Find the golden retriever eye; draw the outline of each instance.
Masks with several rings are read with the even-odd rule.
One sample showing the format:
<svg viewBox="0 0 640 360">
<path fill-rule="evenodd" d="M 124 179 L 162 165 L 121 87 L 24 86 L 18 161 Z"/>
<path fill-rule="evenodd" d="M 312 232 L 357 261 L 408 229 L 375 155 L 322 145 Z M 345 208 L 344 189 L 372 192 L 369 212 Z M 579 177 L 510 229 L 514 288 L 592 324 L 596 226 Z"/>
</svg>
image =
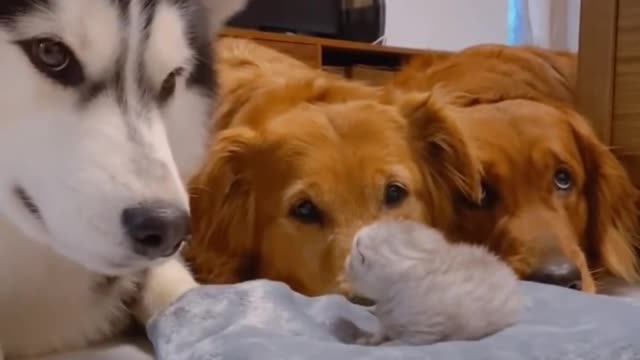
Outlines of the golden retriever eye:
<svg viewBox="0 0 640 360">
<path fill-rule="evenodd" d="M 492 209 L 496 206 L 499 199 L 498 192 L 494 187 L 483 181 L 481 185 L 481 194 L 479 202 L 474 201 L 463 196 L 462 202 L 464 206 L 470 209 L 479 210 L 488 210 Z"/>
<path fill-rule="evenodd" d="M 324 216 L 321 210 L 310 200 L 303 200 L 291 208 L 289 212 L 289 215 L 298 221 L 302 223 L 309 224 L 322 224 L 324 220 Z"/>
<path fill-rule="evenodd" d="M 402 203 L 408 196 L 408 192 L 404 186 L 398 183 L 391 183 L 386 185 L 384 195 L 384 202 L 387 207 L 393 207 L 398 205 Z"/>
<path fill-rule="evenodd" d="M 496 189 L 487 183 L 483 183 L 482 185 L 480 203 L 480 207 L 484 209 L 491 209 L 495 207 L 498 201 L 498 194 Z"/>
<path fill-rule="evenodd" d="M 573 185 L 573 179 L 572 175 L 568 170 L 564 168 L 559 168 L 554 174 L 553 179 L 555 188 L 560 191 L 568 191 L 572 189 Z"/>
</svg>

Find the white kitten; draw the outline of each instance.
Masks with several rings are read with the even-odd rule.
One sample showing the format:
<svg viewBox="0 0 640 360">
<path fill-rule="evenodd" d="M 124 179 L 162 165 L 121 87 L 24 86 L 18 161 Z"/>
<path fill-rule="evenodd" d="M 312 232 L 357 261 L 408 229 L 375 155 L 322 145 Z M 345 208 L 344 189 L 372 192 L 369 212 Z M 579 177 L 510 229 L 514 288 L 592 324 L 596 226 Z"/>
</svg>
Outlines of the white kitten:
<svg viewBox="0 0 640 360">
<path fill-rule="evenodd" d="M 345 276 L 355 294 L 368 298 L 376 302 L 374 313 L 380 320 L 381 328 L 378 333 L 358 339 L 358 344 L 377 345 L 387 341 L 410 345 L 424 345 L 447 340 L 474 340 L 490 335 L 514 324 L 518 321 L 523 304 L 517 277 L 509 267 L 483 247 L 464 244 L 449 244 L 439 231 L 417 223 L 405 221 L 380 221 L 364 227 L 356 234 L 350 256 L 346 259 Z"/>
</svg>

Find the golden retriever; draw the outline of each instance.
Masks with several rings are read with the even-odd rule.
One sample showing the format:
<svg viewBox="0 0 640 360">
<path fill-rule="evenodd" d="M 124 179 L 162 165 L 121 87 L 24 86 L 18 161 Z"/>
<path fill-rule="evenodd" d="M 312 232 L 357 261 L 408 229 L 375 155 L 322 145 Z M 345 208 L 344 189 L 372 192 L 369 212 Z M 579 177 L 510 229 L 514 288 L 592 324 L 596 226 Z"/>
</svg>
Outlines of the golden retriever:
<svg viewBox="0 0 640 360">
<path fill-rule="evenodd" d="M 469 140 L 472 152 L 482 168 L 484 194 L 481 204 L 461 200 L 457 210 L 457 227 L 450 233 L 451 239 L 487 244 L 510 264 L 522 278 L 592 292 L 610 292 L 614 283 L 634 284 L 640 280 L 637 253 L 638 222 L 636 204 L 638 193 L 620 163 L 594 134 L 587 121 L 571 107 L 575 78 L 575 57 L 568 53 L 548 51 L 536 48 L 510 48 L 499 46 L 478 46 L 432 64 L 422 71 L 415 65 L 406 67 L 390 86 L 396 89 L 429 91 L 440 86 L 459 92 L 455 101 L 458 109 L 449 113 Z"/>
<path fill-rule="evenodd" d="M 480 100 L 496 102 L 503 99 L 516 98 L 543 101 L 549 99 L 573 104 L 573 89 L 575 88 L 577 60 L 576 55 L 568 51 L 550 50 L 529 46 L 512 47 L 503 45 L 483 45 L 471 46 L 459 52 L 448 55 L 435 56 L 428 54 L 414 56 L 411 60 L 392 80 L 391 85 L 401 89 L 423 91 L 432 89 L 435 85 L 443 83 L 457 90 L 474 96 Z"/>
<path fill-rule="evenodd" d="M 446 107 L 437 97 L 426 94 L 404 94 L 396 96 L 381 96 L 378 90 L 309 69 L 291 58 L 244 40 L 226 39 L 218 44 L 222 102 L 218 117 L 219 127 L 206 165 L 190 183 L 194 237 L 186 255 L 200 281 L 207 283 L 229 283 L 261 278 L 285 282 L 296 291 L 309 295 L 348 291 L 342 279 L 344 261 L 350 250 L 353 235 L 362 226 L 383 218 L 398 218 L 420 221 L 445 230 L 453 219 L 453 197 L 460 192 L 478 198 L 480 189 L 478 173 L 463 136 L 448 116 Z"/>
</svg>

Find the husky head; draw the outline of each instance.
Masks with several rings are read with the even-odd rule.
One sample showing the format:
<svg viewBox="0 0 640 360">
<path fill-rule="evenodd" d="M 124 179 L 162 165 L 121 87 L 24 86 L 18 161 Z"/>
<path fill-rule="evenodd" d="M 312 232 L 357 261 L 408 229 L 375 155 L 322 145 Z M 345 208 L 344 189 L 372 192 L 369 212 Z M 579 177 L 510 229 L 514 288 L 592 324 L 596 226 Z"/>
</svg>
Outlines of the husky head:
<svg viewBox="0 0 640 360">
<path fill-rule="evenodd" d="M 195 170 L 204 154 L 215 89 L 211 48 L 213 36 L 232 14 L 244 6 L 244 0 L 103 0 L 81 1 L 51 0 L 2 0 L 0 8 L 0 122 L 0 212 L 28 236 L 66 257 L 96 272 L 115 275 L 143 268 L 174 254 L 189 233 L 188 199 L 182 182 Z"/>
</svg>

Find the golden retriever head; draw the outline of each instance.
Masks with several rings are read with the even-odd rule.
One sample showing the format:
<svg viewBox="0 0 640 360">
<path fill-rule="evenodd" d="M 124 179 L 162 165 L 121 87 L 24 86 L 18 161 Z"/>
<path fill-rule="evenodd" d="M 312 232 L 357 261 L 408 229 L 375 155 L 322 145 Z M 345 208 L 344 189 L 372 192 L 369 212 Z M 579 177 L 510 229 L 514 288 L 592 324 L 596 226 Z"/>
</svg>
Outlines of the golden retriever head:
<svg viewBox="0 0 640 360">
<path fill-rule="evenodd" d="M 600 143 L 584 119 L 571 110 L 527 100 L 512 100 L 498 103 L 461 108 L 456 114 L 483 169 L 484 199 L 478 204 L 462 201 L 453 237 L 465 241 L 486 243 L 509 263 L 522 278 L 594 292 L 596 288 L 593 275 L 611 275 L 631 282 L 639 279 L 635 246 L 637 222 L 635 203 L 638 195 L 624 169 L 605 146 Z"/>
<path fill-rule="evenodd" d="M 310 90 L 306 87 L 287 87 L 288 97 L 258 98 L 237 114 L 235 125 L 218 133 L 207 163 L 191 183 L 194 239 L 186 254 L 200 280 L 209 283 L 225 283 L 261 278 L 283 281 L 299 292 L 314 295 L 340 291 L 342 270 L 356 230 L 368 223 L 383 218 L 399 218 L 426 222 L 437 227 L 446 227 L 453 215 L 452 197 L 462 189 L 467 194 L 479 194 L 479 176 L 462 135 L 435 100 L 426 95 L 407 95 L 394 100 L 393 106 L 374 101 L 328 102 L 290 100 Z"/>
</svg>

